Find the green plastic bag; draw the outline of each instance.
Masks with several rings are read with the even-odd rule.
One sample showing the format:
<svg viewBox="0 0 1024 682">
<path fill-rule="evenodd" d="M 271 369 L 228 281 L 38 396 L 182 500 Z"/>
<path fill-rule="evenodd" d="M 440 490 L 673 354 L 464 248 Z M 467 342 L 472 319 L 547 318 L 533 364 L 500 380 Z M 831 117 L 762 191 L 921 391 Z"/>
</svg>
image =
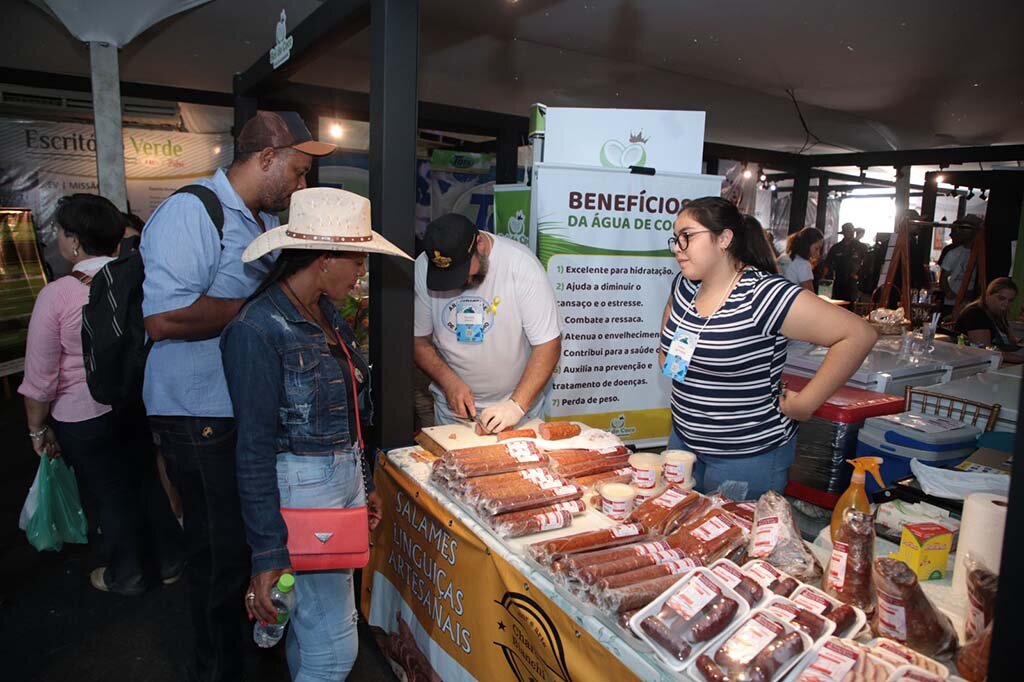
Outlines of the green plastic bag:
<svg viewBox="0 0 1024 682">
<path fill-rule="evenodd" d="M 52 459 L 44 455 L 40 460 L 40 466 L 37 475 L 38 495 L 37 506 L 26 527 L 26 534 L 30 543 L 39 551 L 59 551 L 65 542 L 80 544 L 87 544 L 87 523 L 80 501 L 77 484 L 73 471 L 60 459 Z"/>
</svg>

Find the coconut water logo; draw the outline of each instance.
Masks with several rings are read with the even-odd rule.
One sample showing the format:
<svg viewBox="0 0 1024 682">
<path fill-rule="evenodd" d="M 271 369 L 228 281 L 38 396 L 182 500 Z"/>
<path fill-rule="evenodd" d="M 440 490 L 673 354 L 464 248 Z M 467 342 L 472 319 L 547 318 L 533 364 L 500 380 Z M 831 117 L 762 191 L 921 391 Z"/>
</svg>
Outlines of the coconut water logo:
<svg viewBox="0 0 1024 682">
<path fill-rule="evenodd" d="M 632 166 L 646 166 L 647 156 L 645 145 L 650 139 L 643 137 L 643 130 L 635 133 L 630 133 L 628 144 L 624 144 L 620 140 L 612 139 L 605 141 L 600 150 L 599 157 L 601 166 L 608 168 L 628 168 Z"/>
<path fill-rule="evenodd" d="M 287 33 L 287 22 L 286 11 L 282 9 L 279 20 L 276 25 L 275 38 L 276 36 L 276 43 L 270 51 L 269 57 L 273 68 L 277 69 L 289 59 L 294 40 Z"/>
<path fill-rule="evenodd" d="M 529 239 L 526 233 L 526 221 L 524 212 L 521 209 L 516 211 L 514 215 L 509 218 L 506 224 L 508 237 L 521 243 L 527 245 L 529 244 Z"/>
<path fill-rule="evenodd" d="M 613 418 L 609 421 L 609 432 L 619 437 L 628 437 L 635 433 L 637 429 L 633 427 L 626 426 L 626 417 L 623 413 Z"/>
</svg>

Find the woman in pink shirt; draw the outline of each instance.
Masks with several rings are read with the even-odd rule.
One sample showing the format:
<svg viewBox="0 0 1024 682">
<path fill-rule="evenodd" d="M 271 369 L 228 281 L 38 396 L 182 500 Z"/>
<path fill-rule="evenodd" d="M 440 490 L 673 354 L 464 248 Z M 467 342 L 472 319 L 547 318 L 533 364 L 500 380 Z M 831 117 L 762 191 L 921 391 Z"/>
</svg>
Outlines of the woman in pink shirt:
<svg viewBox="0 0 1024 682">
<path fill-rule="evenodd" d="M 73 468 L 100 524 L 107 549 L 108 565 L 95 569 L 90 576 L 94 588 L 129 595 L 141 594 L 146 589 L 144 538 L 156 545 L 164 583 L 176 580 L 183 566 L 179 527 L 156 475 L 152 443 L 146 443 L 135 421 L 145 422 L 145 415 L 132 414 L 131 406 L 115 408 L 94 401 L 87 386 L 82 347 L 82 307 L 88 303 L 92 276 L 115 256 L 124 231 L 124 216 L 109 200 L 93 194 L 76 194 L 60 199 L 56 213 L 59 252 L 74 267 L 70 275 L 56 279 L 41 290 L 36 299 L 26 341 L 25 375 L 18 392 L 24 396 L 30 437 L 34 451 L 41 456 L 64 457 Z"/>
</svg>

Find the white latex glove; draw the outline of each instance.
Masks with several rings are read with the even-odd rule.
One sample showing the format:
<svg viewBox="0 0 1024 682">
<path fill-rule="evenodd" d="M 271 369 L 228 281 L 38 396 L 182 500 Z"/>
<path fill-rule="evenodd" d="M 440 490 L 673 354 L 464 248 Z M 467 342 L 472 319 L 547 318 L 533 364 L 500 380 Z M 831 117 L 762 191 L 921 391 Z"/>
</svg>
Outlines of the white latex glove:
<svg viewBox="0 0 1024 682">
<path fill-rule="evenodd" d="M 490 432 L 495 434 L 503 430 L 516 426 L 524 415 L 524 411 L 512 398 L 487 408 L 480 415 L 480 419 L 482 423 Z"/>
</svg>

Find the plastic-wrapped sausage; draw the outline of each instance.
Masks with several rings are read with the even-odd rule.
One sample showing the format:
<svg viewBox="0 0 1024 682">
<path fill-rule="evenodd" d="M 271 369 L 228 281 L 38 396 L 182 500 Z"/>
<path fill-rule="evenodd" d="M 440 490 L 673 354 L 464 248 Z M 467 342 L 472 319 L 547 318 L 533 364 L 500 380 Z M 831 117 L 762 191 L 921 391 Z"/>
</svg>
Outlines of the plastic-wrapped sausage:
<svg viewBox="0 0 1024 682">
<path fill-rule="evenodd" d="M 832 552 L 827 570 L 823 578 L 822 588 L 825 593 L 838 600 L 856 606 L 871 615 L 875 607 L 875 586 L 871 576 L 875 537 L 873 516 L 851 508 L 845 515 L 836 534 Z"/>
<path fill-rule="evenodd" d="M 722 594 L 720 587 L 704 574 L 697 574 L 687 581 L 667 599 L 658 613 L 647 617 L 641 623 L 641 627 L 655 642 L 676 659 L 682 661 L 688 658 L 694 645 L 711 640 L 726 629 L 738 612 L 739 604 L 733 599 Z"/>
<path fill-rule="evenodd" d="M 565 572 L 576 574 L 590 567 L 606 564 L 633 557 L 668 551 L 672 549 L 665 541 L 648 541 L 646 542 L 638 542 L 592 551 L 583 552 L 567 556 L 561 563 Z"/>
<path fill-rule="evenodd" d="M 563 485 L 555 488 L 536 488 L 532 490 L 515 490 L 505 495 L 485 498 L 481 498 L 477 508 L 482 512 L 493 515 L 533 508 L 581 498 L 584 490 L 574 485 Z"/>
<path fill-rule="evenodd" d="M 607 611 L 613 613 L 621 613 L 638 610 L 648 605 L 679 580 L 678 576 L 671 575 L 622 588 L 604 591 L 598 595 L 597 602 Z"/>
<path fill-rule="evenodd" d="M 624 466 L 611 471 L 601 472 L 584 476 L 579 476 L 570 478 L 571 482 L 582 487 L 589 488 L 605 482 L 614 483 L 627 483 L 631 482 L 633 474 L 633 469 L 629 466 Z"/>
<path fill-rule="evenodd" d="M 648 534 L 647 529 L 640 523 L 621 524 L 607 528 L 575 534 L 531 545 L 529 550 L 533 557 L 542 563 L 549 564 L 560 559 L 565 555 L 617 546 L 636 542 Z"/>
<path fill-rule="evenodd" d="M 885 558 L 879 558 L 874 561 L 873 577 L 878 597 L 877 610 L 872 621 L 872 628 L 878 636 L 894 639 L 927 656 L 943 655 L 955 652 L 958 642 L 956 633 L 948 617 L 936 609 L 922 591 L 916 574 L 902 561 Z"/>
<path fill-rule="evenodd" d="M 643 523 L 653 533 L 665 533 L 670 525 L 701 497 L 695 491 L 686 491 L 672 485 L 661 494 L 643 503 L 630 515 L 629 520 Z"/>
<path fill-rule="evenodd" d="M 736 523 L 731 515 L 718 507 L 698 517 L 691 518 L 667 539 L 670 545 L 682 549 L 687 556 L 701 560 L 704 564 L 709 564 L 727 554 L 737 546 L 746 543 L 743 531 Z"/>
<path fill-rule="evenodd" d="M 550 450 L 545 452 L 556 466 L 565 466 L 587 461 L 599 461 L 611 459 L 629 459 L 629 450 L 623 446 L 598 450 L 580 449 L 558 450 Z"/>
<path fill-rule="evenodd" d="M 960 675 L 969 682 L 983 682 L 988 673 L 992 634 L 992 626 L 991 621 L 978 635 L 959 650 L 956 657 L 956 666 Z"/>
<path fill-rule="evenodd" d="M 968 556 L 964 564 L 968 571 L 966 582 L 968 598 L 968 615 L 965 628 L 967 641 L 975 639 L 992 620 L 998 586 L 999 576 L 988 569 L 972 557 Z"/>
<path fill-rule="evenodd" d="M 826 634 L 828 628 L 825 619 L 783 598 L 776 597 L 767 604 L 766 609 L 784 621 L 792 624 L 803 630 L 815 640 L 817 640 Z"/>
<path fill-rule="evenodd" d="M 588 563 L 574 573 L 577 578 L 586 584 L 593 584 L 604 577 L 627 573 L 665 562 L 683 558 L 682 553 L 677 550 L 666 549 L 661 551 L 639 552 L 617 560 Z"/>
<path fill-rule="evenodd" d="M 743 567 L 743 571 L 768 591 L 781 596 L 788 597 L 795 591 L 799 584 L 796 580 L 783 574 L 768 563 L 760 560 L 756 560 L 748 563 Z"/>
<path fill-rule="evenodd" d="M 497 434 L 497 439 L 499 442 L 513 438 L 536 438 L 537 436 L 536 432 L 532 429 L 526 428 L 528 429 L 507 429 Z"/>
<path fill-rule="evenodd" d="M 581 431 L 581 427 L 577 424 L 569 422 L 546 422 L 539 425 L 538 430 L 541 438 L 545 440 L 559 440 L 574 437 L 580 435 Z"/>
<path fill-rule="evenodd" d="M 851 605 L 843 604 L 825 614 L 825 617 L 836 623 L 835 633 L 840 636 L 850 636 L 856 633 L 849 632 L 849 629 L 854 626 L 856 619 L 856 613 Z"/>
<path fill-rule="evenodd" d="M 723 560 L 716 563 L 710 567 L 713 574 L 728 587 L 732 589 L 752 607 L 761 600 L 764 594 L 762 586 L 747 576 L 733 562 Z"/>
<path fill-rule="evenodd" d="M 504 514 L 494 517 L 490 521 L 492 527 L 499 536 L 507 538 L 514 538 L 536 533 L 565 528 L 572 523 L 572 514 L 567 511 L 549 511 L 529 516 L 512 519 L 504 518 Z"/>
<path fill-rule="evenodd" d="M 697 663 L 697 670 L 709 681 L 723 679 L 748 680 L 752 682 L 767 682 L 788 663 L 804 652 L 805 644 L 800 633 L 764 612 L 755 614 L 743 623 L 711 657 L 701 657 Z"/>
<path fill-rule="evenodd" d="M 628 456 L 616 456 L 608 458 L 601 458 L 593 460 L 578 462 L 571 464 L 561 465 L 557 467 L 558 473 L 567 478 L 573 478 L 617 470 L 628 466 Z"/>
<path fill-rule="evenodd" d="M 641 583 L 665 576 L 678 576 L 699 566 L 699 563 L 691 559 L 679 558 L 660 562 L 641 568 L 627 572 L 608 576 L 599 580 L 597 584 L 598 589 L 604 591 Z"/>
<path fill-rule="evenodd" d="M 494 522 L 498 520 L 511 521 L 515 521 L 528 518 L 539 514 L 551 512 L 567 512 L 575 516 L 586 512 L 586 507 L 582 500 L 571 500 L 541 507 L 498 515 L 490 518 L 490 522 Z"/>
</svg>

